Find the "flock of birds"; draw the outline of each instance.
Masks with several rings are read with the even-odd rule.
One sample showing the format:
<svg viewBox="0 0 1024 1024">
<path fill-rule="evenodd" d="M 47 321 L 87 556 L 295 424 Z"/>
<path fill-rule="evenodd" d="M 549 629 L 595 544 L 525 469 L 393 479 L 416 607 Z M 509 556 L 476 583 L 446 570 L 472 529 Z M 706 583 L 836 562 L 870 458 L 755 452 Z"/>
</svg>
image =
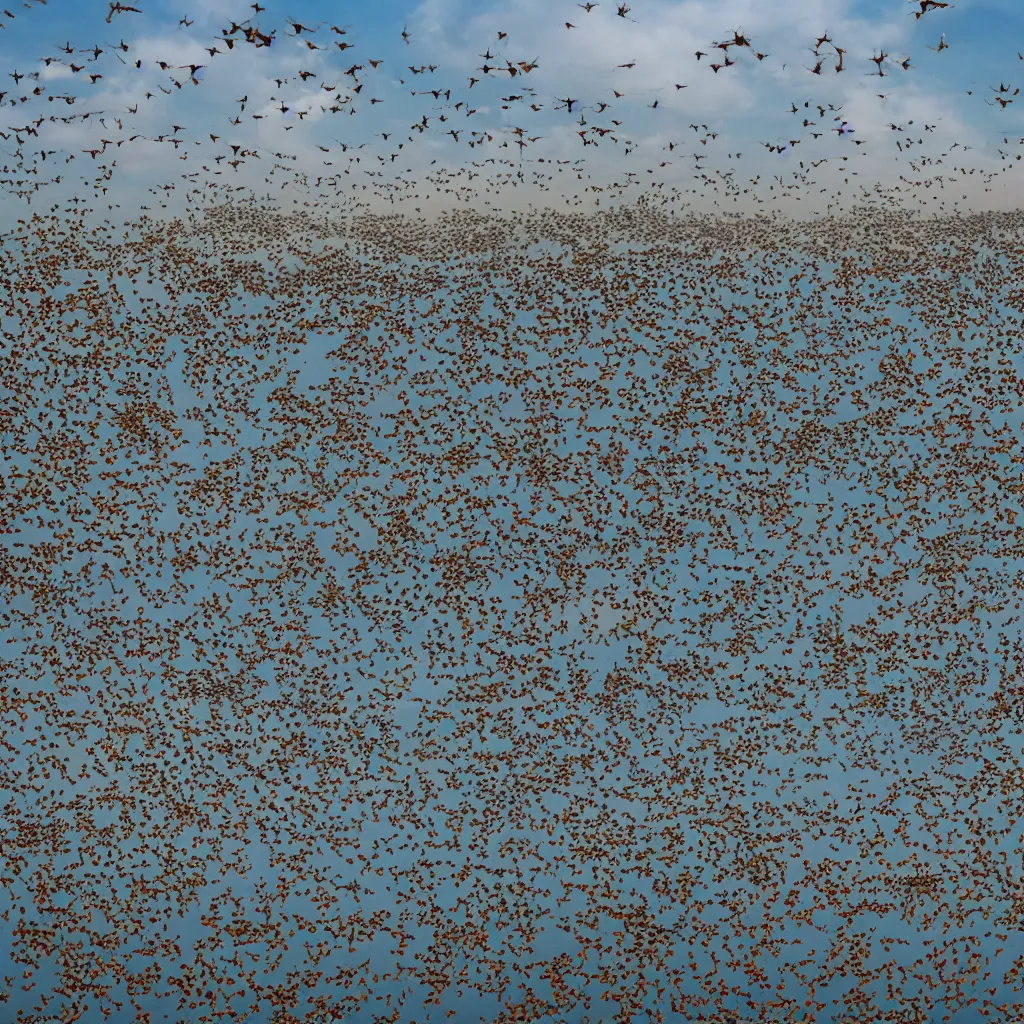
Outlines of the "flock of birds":
<svg viewBox="0 0 1024 1024">
<path fill-rule="evenodd" d="M 584 171 L 589 146 L 634 162 L 649 149 L 648 131 L 627 115 L 637 96 L 628 83 L 636 58 L 612 65 L 604 96 L 544 96 L 529 83 L 531 74 L 550 70 L 537 58 L 513 53 L 515 31 L 499 30 L 480 56 L 483 62 L 461 78 L 437 79 L 449 70 L 434 62 L 399 64 L 400 55 L 364 55 L 349 26 L 276 18 L 257 1 L 249 17 L 229 21 L 205 41 L 187 14 L 177 24 L 183 38 L 209 55 L 200 62 L 136 56 L 136 46 L 124 38 L 77 48 L 69 40 L 41 58 L 43 70 L 7 72 L 15 88 L 0 94 L 23 117 L 0 130 L 9 161 L 0 180 L 9 193 L 30 203 L 55 185 L 70 189 L 73 181 L 59 167 L 87 157 L 95 165 L 78 178 L 118 209 L 122 146 L 167 146 L 191 168 L 150 189 L 163 208 L 182 181 L 198 191 L 224 186 L 231 175 L 252 174 L 316 205 L 335 202 L 343 195 L 362 204 L 418 202 L 484 199 L 485 206 L 500 211 L 495 196 L 506 186 L 529 188 L 571 205 L 611 203 L 638 188 L 660 191 L 662 203 L 745 200 L 764 205 L 825 195 L 829 214 L 849 203 L 853 158 L 869 143 L 843 115 L 840 103 L 792 102 L 804 129 L 758 144 L 783 157 L 805 142 L 818 149 L 791 172 L 743 176 L 742 152 L 729 153 L 712 172 L 707 146 L 721 135 L 721 126 L 694 125 L 699 149 L 686 153 L 683 138 L 670 140 L 651 166 L 616 171 L 602 184 Z M 209 70 L 244 48 L 293 54 L 294 69 L 272 79 L 276 89 L 270 96 L 238 96 L 236 109 L 218 130 L 195 131 L 173 110 L 163 131 L 150 128 L 158 107 L 170 105 L 186 84 L 201 86 Z M 949 160 L 972 148 L 957 141 L 929 151 L 927 137 L 938 125 L 888 123 L 909 172 L 887 190 L 892 204 L 925 203 L 939 190 L 978 169 L 949 165 Z M 759 64 L 773 59 L 739 28 L 693 53 L 695 70 L 734 74 L 743 53 Z M 434 196 L 424 192 L 424 168 L 402 167 L 419 144 L 444 138 L 473 152 L 434 180 Z M 826 31 L 815 36 L 812 64 L 802 66 L 820 80 L 827 70 L 842 74 L 857 66 L 848 48 Z M 327 116 L 365 114 L 356 123 L 356 133 L 383 112 L 390 129 L 337 139 L 317 127 Z M 917 66 L 881 49 L 855 59 L 874 69 L 861 73 L 880 79 Z M 283 123 L 283 132 L 299 131 L 306 152 L 287 152 L 251 135 L 271 123 Z M 70 106 L 107 88 L 103 108 L 57 114 L 38 109 L 59 100 Z M 106 22 L 128 34 L 142 7 L 110 3 Z M 956 6 L 936 0 L 910 0 L 915 18 L 942 19 Z M 999 82 L 985 102 L 1006 110 L 1019 96 L 1019 88 Z M 693 188 L 666 184 L 674 163 L 692 159 Z M 433 102 L 402 130 L 394 125 L 408 111 L 409 97 L 429 97 Z M 983 171 L 987 193 L 996 177 L 1015 165 L 1020 156 L 1000 148 L 1001 169 Z M 602 4 L 586 2 L 576 22 L 564 21 L 566 33 L 601 15 Z M 644 106 L 673 120 L 659 87 Z M 482 96 L 473 88 L 489 82 L 507 82 L 508 94 Z M 815 143 L 834 132 L 846 149 L 827 153 Z M 611 17 L 639 23 L 627 4 L 617 4 Z M 930 48 L 938 57 L 951 48 L 944 32 Z M 406 25 L 395 39 L 411 49 L 417 42 Z M 673 81 L 664 87 L 677 93 L 693 83 Z M 582 148 L 582 160 L 567 155 L 573 141 Z M 561 175 L 583 183 L 578 190 L 567 189 Z M 47 0 L 23 0 L 34 13 Z M 322 168 L 309 167 L 309 151 L 321 160 Z M 251 189 L 254 182 L 245 177 L 236 189 Z M 82 144 L 68 143 L 73 125 Z M 134 87 L 125 70 L 142 75 Z M 875 94 L 884 109 L 889 92 Z"/>
<path fill-rule="evenodd" d="M 177 1021 L 275 1024 L 483 1022 L 924 1022 L 1010 1019 L 1024 985 L 1024 689 L 1019 595 L 1024 581 L 1020 214 L 960 214 L 922 221 L 888 205 L 808 222 L 671 216 L 656 196 L 590 216 L 548 209 L 502 219 L 457 208 L 431 224 L 331 205 L 290 213 L 197 173 L 184 218 L 98 216 L 86 196 L 22 215 L 0 247 L 0 437 L 0 626 L 0 973 L 6 1017 L 20 1024 Z M 116 159 L 130 111 L 76 114 L 101 126 L 94 194 L 117 195 Z M 209 46 L 211 61 L 240 45 L 272 49 L 282 41 L 258 2 Z M 539 66 L 486 50 L 476 75 L 516 80 L 508 105 L 544 106 L 520 81 Z M 333 113 L 348 113 L 384 57 L 360 58 L 324 96 Z M 739 30 L 694 57 L 717 75 L 763 53 Z M 346 28 L 290 20 L 287 34 L 309 51 L 350 49 Z M 804 100 L 789 113 L 856 146 L 841 107 Z M 108 50 L 130 66 L 132 43 L 61 50 L 76 81 Z M 210 176 L 260 154 L 214 133 Z M 848 70 L 852 56 L 823 32 L 809 73 Z M 44 118 L 9 130 L 24 174 Z M 487 134 L 442 128 L 448 112 L 413 125 L 483 147 Z M 585 146 L 630 138 L 615 122 L 579 132 Z M 464 117 L 477 113 L 449 86 L 425 91 Z M 180 90 L 205 67 L 157 62 Z M 188 150 L 187 127 L 172 120 L 155 141 Z M 107 23 L 126 26 L 143 8 L 110 2 Z M 914 0 L 916 19 L 942 17 L 947 2 Z M 507 160 L 501 181 L 523 181 L 520 160 Z M 17 108 L 52 98 L 39 83 Z M 705 149 L 718 127 L 690 124 Z M 43 80 L 14 69 L 15 89 Z M 579 160 L 556 166 L 583 181 Z"/>
</svg>

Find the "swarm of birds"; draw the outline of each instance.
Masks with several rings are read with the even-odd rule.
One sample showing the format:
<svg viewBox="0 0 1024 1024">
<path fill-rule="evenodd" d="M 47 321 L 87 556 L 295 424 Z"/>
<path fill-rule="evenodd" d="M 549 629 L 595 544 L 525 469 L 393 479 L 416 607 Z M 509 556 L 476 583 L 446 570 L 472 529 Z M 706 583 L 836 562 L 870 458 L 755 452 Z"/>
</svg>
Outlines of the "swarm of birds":
<svg viewBox="0 0 1024 1024">
<path fill-rule="evenodd" d="M 204 52 L 136 43 L 148 6 L 108 5 L 118 42 L 59 45 L 37 72 L 10 71 L 4 188 L 16 200 L 2 240 L 2 724 L 4 815 L 0 837 L 0 997 L 11 1021 L 241 1022 L 626 1021 L 1006 1021 L 1020 1002 L 1024 918 L 1021 587 L 1024 565 L 1020 213 L 947 209 L 919 218 L 908 201 L 997 175 L 957 165 L 969 146 L 898 107 L 874 124 L 824 94 L 780 106 L 783 133 L 754 147 L 762 160 L 788 160 L 787 173 L 741 178 L 714 165 L 729 128 L 695 111 L 645 151 L 623 102 L 643 62 L 626 50 L 644 16 L 625 4 L 578 3 L 577 25 L 551 12 L 551 38 L 572 39 L 603 19 L 625 39 L 601 97 L 571 82 L 539 91 L 547 65 L 503 25 L 470 68 L 434 64 L 407 23 L 370 59 L 355 28 L 267 11 L 216 28 Z M 688 158 L 701 194 L 773 207 L 809 195 L 823 166 L 839 169 L 825 207 L 876 191 L 848 185 L 863 145 L 893 146 L 915 172 L 877 202 L 816 219 L 684 213 L 692 194 L 655 177 Z M 878 110 L 877 77 L 913 78 L 914 63 L 816 30 L 798 83 L 854 69 Z M 175 104 L 212 86 L 235 51 L 249 62 L 276 61 L 264 95 L 235 82 L 227 122 L 209 131 Z M 693 53 L 693 76 L 758 74 L 774 60 L 740 26 Z M 182 164 L 129 210 L 129 151 Z M 562 144 L 654 157 L 601 183 Z M 652 121 L 689 94 L 673 68 L 665 93 L 640 97 Z M 463 146 L 475 152 L 456 172 L 407 159 Z M 530 185 L 550 202 L 519 211 L 496 197 Z M 206 32 L 215 15 L 181 12 L 176 40 Z M 984 99 L 1001 118 L 1020 90 L 1001 80 Z M 922 34 L 954 5 L 913 0 Z M 401 96 L 418 96 L 412 123 L 379 112 Z M 37 17 L 45 0 L 31 0 L 7 22 Z"/>
</svg>

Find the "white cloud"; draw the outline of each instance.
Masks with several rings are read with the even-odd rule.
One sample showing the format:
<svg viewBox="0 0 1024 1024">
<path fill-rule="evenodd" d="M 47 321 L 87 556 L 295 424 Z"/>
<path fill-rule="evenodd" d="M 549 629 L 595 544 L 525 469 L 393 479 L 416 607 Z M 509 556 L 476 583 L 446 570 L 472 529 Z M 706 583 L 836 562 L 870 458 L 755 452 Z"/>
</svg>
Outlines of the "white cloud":
<svg viewBox="0 0 1024 1024">
<path fill-rule="evenodd" d="M 43 67 L 40 71 L 40 79 L 46 81 L 68 78 L 74 78 L 74 73 L 69 66 L 55 61 Z"/>
</svg>

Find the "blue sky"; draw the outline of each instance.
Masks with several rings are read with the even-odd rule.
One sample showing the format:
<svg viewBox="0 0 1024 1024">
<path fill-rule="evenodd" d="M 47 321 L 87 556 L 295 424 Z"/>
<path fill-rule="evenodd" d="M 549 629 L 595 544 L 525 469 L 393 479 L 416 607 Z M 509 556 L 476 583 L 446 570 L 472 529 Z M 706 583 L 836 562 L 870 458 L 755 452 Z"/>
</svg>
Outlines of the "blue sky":
<svg viewBox="0 0 1024 1024">
<path fill-rule="evenodd" d="M 434 0 L 417 5 L 388 2 L 338 12 L 330 5 L 304 2 L 260 13 L 262 30 L 277 29 L 277 43 L 258 50 L 246 44 L 209 57 L 223 26 L 254 13 L 245 4 L 217 0 L 197 10 L 150 2 L 105 24 L 102 5 L 32 4 L 6 23 L 0 53 L 12 72 L 42 71 L 39 83 L 51 93 L 79 95 L 74 107 L 36 96 L 10 109 L 9 126 L 16 127 L 35 117 L 105 109 L 106 124 L 44 124 L 22 149 L 76 153 L 71 165 L 52 155 L 42 170 L 58 165 L 67 188 L 114 156 L 117 182 L 97 201 L 135 209 L 141 200 L 158 212 L 164 199 L 145 190 L 172 181 L 179 201 L 189 186 L 182 174 L 230 185 L 249 184 L 286 202 L 310 201 L 326 190 L 363 202 L 431 212 L 466 197 L 410 185 L 383 186 L 396 177 L 422 183 L 426 171 L 456 175 L 446 186 L 476 192 L 474 202 L 504 208 L 535 202 L 565 207 L 565 195 L 610 203 L 611 195 L 582 190 L 635 176 L 625 194 L 674 189 L 695 209 L 772 210 L 807 215 L 859 200 L 860 189 L 901 186 L 900 200 L 915 209 L 934 191 L 945 206 L 1006 208 L 1014 200 L 1017 142 L 1024 133 L 1020 97 L 1003 110 L 992 100 L 1001 81 L 1016 89 L 1021 66 L 1015 46 L 1024 18 L 1016 4 L 965 1 L 915 20 L 911 3 L 796 2 L 768 7 L 754 2 L 674 3 L 637 0 L 628 19 L 616 18 L 611 2 L 586 13 L 575 4 L 521 0 L 513 6 Z M 711 72 L 713 44 L 740 28 L 766 59 L 742 51 L 735 66 Z M 78 74 L 40 57 L 71 59 L 56 48 L 69 37 L 79 50 L 99 44 L 107 51 Z M 538 66 L 516 77 L 478 72 L 484 52 Z M 834 73 L 835 52 L 825 43 L 823 73 L 810 74 L 815 38 L 826 31 L 844 51 L 845 72 Z M 153 62 L 208 64 L 197 87 L 180 71 L 181 90 Z M 346 96 L 357 81 L 343 74 L 355 62 L 363 90 L 335 114 L 319 111 L 328 95 Z M 518 183 L 492 196 L 481 186 L 503 169 Z M 288 16 L 321 31 L 288 38 Z M 227 165 L 233 143 L 251 154 L 234 172 Z M 134 135 L 175 137 L 181 145 L 146 141 L 115 143 Z M 908 186 L 908 182 L 956 177 L 945 189 Z M 879 48 L 890 54 L 884 79 L 872 73 Z M 448 101 L 409 92 L 438 87 L 452 90 Z M 576 121 L 581 108 L 592 145 L 583 146 Z M 556 161 L 585 160 L 582 179 Z M 242 96 L 250 97 L 240 125 L 230 124 Z M 557 97 L 579 100 L 571 115 L 557 108 Z M 109 149 L 94 161 L 86 152 L 105 138 Z M 433 63 L 438 70 L 414 76 L 407 67 Z M 472 131 L 494 140 L 469 149 Z M 425 113 L 431 120 L 423 133 L 409 129 Z M 544 191 L 533 177 L 550 173 L 550 190 Z M 309 186 L 280 185 L 303 174 Z M 516 139 L 536 138 L 520 154 Z M 838 108 L 818 116 L 814 103 Z M 948 49 L 932 52 L 944 32 Z M 308 51 L 307 37 L 328 49 Z M 911 57 L 910 71 L 893 63 Z M 129 53 L 109 48 L 125 40 Z M 852 133 L 836 134 L 844 119 Z M 1005 172 L 983 180 L 983 170 Z M 90 86 L 86 74 L 104 75 Z M 324 183 L 336 175 L 341 189 Z"/>
</svg>

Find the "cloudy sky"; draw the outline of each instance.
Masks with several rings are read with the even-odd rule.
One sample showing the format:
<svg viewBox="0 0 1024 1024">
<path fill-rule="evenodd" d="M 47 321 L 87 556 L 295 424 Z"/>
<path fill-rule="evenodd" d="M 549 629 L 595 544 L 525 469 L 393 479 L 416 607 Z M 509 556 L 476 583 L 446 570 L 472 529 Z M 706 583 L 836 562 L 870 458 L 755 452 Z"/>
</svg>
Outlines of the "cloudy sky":
<svg viewBox="0 0 1024 1024">
<path fill-rule="evenodd" d="M 622 18 L 611 0 L 586 10 L 573 0 L 426 0 L 419 4 L 387 0 L 337 13 L 336 5 L 308 0 L 255 12 L 245 2 L 138 0 L 140 11 L 109 14 L 107 3 L 25 0 L 0 21 L 8 113 L 2 127 L 5 188 L 24 202 L 5 204 L 5 222 L 30 205 L 39 211 L 78 192 L 98 210 L 181 209 L 201 189 L 264 196 L 286 203 L 365 204 L 424 212 L 471 201 L 479 208 L 539 204 L 574 210 L 646 193 L 677 208 L 815 214 L 886 194 L 914 209 L 1010 208 L 1017 190 L 1024 96 L 1014 96 L 1024 73 L 1013 39 L 1024 38 L 1024 10 L 1009 0 L 967 0 L 914 17 L 920 0 L 804 0 L 770 5 L 749 0 L 634 0 Z M 257 27 L 275 42 L 257 48 L 236 31 L 232 50 L 223 41 L 233 22 Z M 751 46 L 714 47 L 738 32 Z M 106 173 L 99 192 L 83 186 Z"/>
</svg>

